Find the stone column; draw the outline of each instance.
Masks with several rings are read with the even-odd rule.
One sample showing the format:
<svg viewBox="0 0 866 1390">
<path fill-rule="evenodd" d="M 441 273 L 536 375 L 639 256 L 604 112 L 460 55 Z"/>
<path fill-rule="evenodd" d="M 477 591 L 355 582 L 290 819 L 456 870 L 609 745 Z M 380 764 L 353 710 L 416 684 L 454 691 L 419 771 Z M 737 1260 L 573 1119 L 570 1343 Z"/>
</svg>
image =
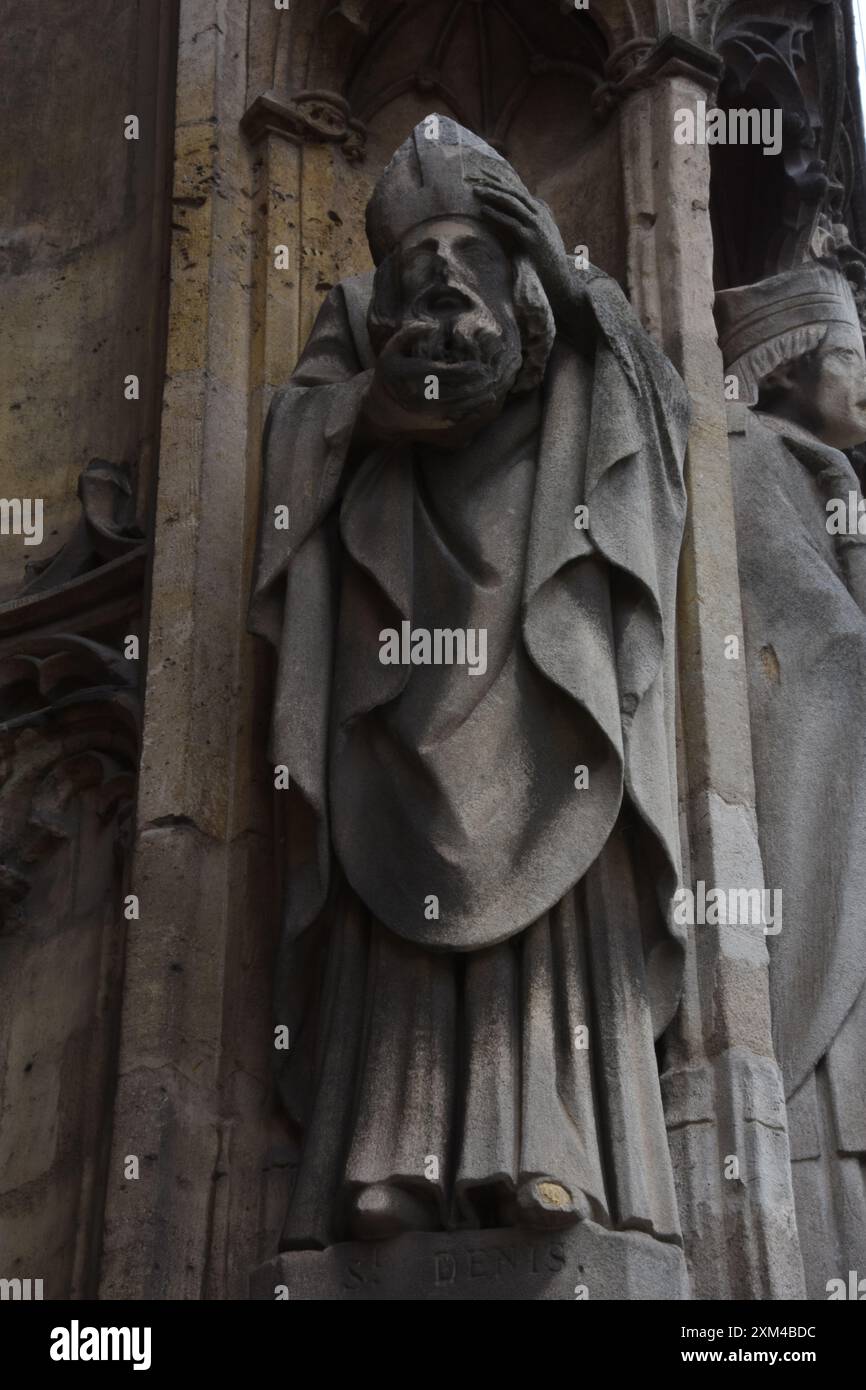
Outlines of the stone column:
<svg viewBox="0 0 866 1390">
<path fill-rule="evenodd" d="M 737 636 L 742 654 L 742 626 L 722 368 L 713 317 L 713 249 L 709 213 L 709 163 L 707 147 L 674 144 L 674 112 L 712 94 L 719 67 L 715 54 L 672 34 L 643 60 L 642 82 L 622 101 L 620 120 L 629 240 L 629 288 L 634 305 L 684 377 L 693 402 L 693 422 L 686 464 L 689 510 L 681 569 L 679 619 L 680 790 L 684 847 L 684 882 L 726 888 L 763 888 L 763 872 L 758 842 L 746 677 L 743 660 L 726 658 L 726 637 Z M 783 1085 L 771 1042 L 767 949 L 760 927 L 693 927 L 685 997 L 671 1042 L 662 1081 L 694 1298 L 803 1298 L 803 1274 L 794 1214 Z"/>
<path fill-rule="evenodd" d="M 266 742 L 256 711 L 269 708 L 252 639 L 245 634 L 245 603 L 257 515 L 259 420 L 249 421 L 259 290 L 254 282 L 251 194 L 255 177 L 252 152 L 239 127 L 246 100 L 248 0 L 180 0 L 170 305 L 159 483 L 156 504 L 146 700 L 133 881 L 141 911 L 128 936 L 119 1067 L 105 1224 L 101 1295 L 105 1298 L 244 1297 L 248 1270 L 277 1239 L 261 1200 L 264 1169 L 285 1162 L 271 1086 L 270 950 L 274 935 L 267 772 L 253 752 Z M 127 1154 L 139 1159 L 138 1181 L 123 1176 Z"/>
</svg>

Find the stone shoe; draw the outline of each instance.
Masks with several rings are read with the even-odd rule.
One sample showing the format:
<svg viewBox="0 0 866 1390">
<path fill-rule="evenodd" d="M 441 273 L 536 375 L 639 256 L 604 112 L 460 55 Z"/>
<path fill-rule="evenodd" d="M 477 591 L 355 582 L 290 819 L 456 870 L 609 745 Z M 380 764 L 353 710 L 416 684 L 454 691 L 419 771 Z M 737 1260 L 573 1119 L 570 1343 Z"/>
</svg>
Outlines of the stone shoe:
<svg viewBox="0 0 866 1390">
<path fill-rule="evenodd" d="M 581 1191 L 573 1196 L 570 1190 L 551 1177 L 545 1176 L 524 1181 L 519 1188 L 517 1194 L 517 1209 L 519 1223 L 544 1229 L 556 1229 L 568 1226 L 591 1216 L 590 1202 Z"/>
<path fill-rule="evenodd" d="M 440 1223 L 432 1203 L 404 1188 L 385 1183 L 363 1186 L 352 1196 L 349 1214 L 349 1225 L 353 1238 L 363 1240 L 388 1238 L 410 1231 L 429 1231 L 440 1229 Z"/>
</svg>

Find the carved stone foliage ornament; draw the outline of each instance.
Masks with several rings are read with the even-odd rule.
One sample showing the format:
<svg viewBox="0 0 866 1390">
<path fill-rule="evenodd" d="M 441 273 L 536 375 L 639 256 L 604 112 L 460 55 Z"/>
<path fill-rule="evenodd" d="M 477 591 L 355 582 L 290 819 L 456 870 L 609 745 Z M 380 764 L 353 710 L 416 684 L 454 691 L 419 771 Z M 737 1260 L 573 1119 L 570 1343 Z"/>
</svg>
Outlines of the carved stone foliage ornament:
<svg viewBox="0 0 866 1390">
<path fill-rule="evenodd" d="M 0 1034 L 0 1116 L 6 1131 L 17 1116 L 40 1116 L 27 1142 L 6 1143 L 0 1156 L 0 1188 L 4 1193 L 5 1275 L 29 1267 L 30 1229 L 20 1210 L 43 1206 L 53 1211 L 51 1288 L 84 1293 L 97 1287 L 110 1131 L 104 1107 L 115 1081 L 126 923 L 124 910 L 140 735 L 139 663 L 127 639 L 138 632 L 146 546 L 135 520 L 131 478 L 127 467 L 94 458 L 79 479 L 81 517 L 60 551 L 31 569 L 22 593 L 0 606 L 0 962 L 5 1008 Z M 67 1192 L 68 1199 L 55 1208 L 46 1193 Z"/>
<path fill-rule="evenodd" d="M 28 566 L 29 576 L 19 596 L 0 607 L 0 750 L 4 808 L 0 821 L 0 897 L 5 924 L 20 918 L 20 909 L 46 852 L 58 841 L 75 837 L 75 813 L 69 810 L 82 787 L 105 783 L 105 794 L 100 793 L 100 815 L 117 816 L 118 845 L 124 839 L 123 820 L 131 807 L 139 737 L 139 663 L 122 652 L 124 635 L 137 630 L 145 552 L 144 536 L 135 519 L 135 503 L 128 466 L 93 458 L 78 480 L 81 515 L 68 540 L 54 555 Z"/>
<path fill-rule="evenodd" d="M 77 489 L 82 513 L 73 534 L 57 554 L 28 565 L 28 581 L 23 592 L 29 594 L 55 587 L 111 561 L 143 549 L 144 535 L 137 523 L 135 501 L 128 465 L 93 458 L 80 476 Z"/>
<path fill-rule="evenodd" d="M 76 799 L 85 788 L 98 788 L 97 813 L 107 825 L 118 815 L 118 845 L 122 843 L 124 819 L 131 809 L 137 760 L 139 708 L 136 665 L 114 650 L 82 637 L 65 634 L 21 638 L 12 652 L 0 658 L 0 783 L 4 803 L 0 821 L 0 928 L 20 921 L 33 879 L 54 847 L 78 835 Z"/>
</svg>

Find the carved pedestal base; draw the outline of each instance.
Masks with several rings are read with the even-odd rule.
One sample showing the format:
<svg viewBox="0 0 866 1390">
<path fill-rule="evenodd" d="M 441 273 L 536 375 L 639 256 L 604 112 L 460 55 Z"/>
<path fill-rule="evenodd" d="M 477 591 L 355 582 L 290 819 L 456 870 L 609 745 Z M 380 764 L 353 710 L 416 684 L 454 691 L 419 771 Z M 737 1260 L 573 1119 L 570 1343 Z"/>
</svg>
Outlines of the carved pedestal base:
<svg viewBox="0 0 866 1390">
<path fill-rule="evenodd" d="M 404 1301 L 447 1300 L 676 1300 L 690 1297 L 683 1251 L 637 1232 L 611 1232 L 587 1221 L 567 1231 L 530 1234 L 516 1228 L 453 1233 L 414 1233 L 378 1242 L 345 1242 L 321 1251 L 286 1252 L 258 1267 L 250 1276 L 250 1297 L 255 1300 L 282 1299 L 312 1301 L 361 1300 Z"/>
</svg>

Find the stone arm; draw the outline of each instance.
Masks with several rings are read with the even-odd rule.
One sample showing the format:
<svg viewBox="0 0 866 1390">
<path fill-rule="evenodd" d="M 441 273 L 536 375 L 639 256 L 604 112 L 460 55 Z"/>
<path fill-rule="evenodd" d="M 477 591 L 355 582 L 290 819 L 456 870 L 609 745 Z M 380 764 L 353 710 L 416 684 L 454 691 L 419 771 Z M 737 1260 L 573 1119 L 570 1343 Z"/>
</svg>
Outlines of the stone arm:
<svg viewBox="0 0 866 1390">
<path fill-rule="evenodd" d="M 681 415 L 688 410 L 685 388 L 671 363 L 645 331 L 616 281 L 594 266 L 578 271 L 566 251 L 552 212 L 545 203 L 488 174 L 471 178 L 484 218 L 507 232 L 533 261 L 555 317 L 558 333 L 585 356 L 593 358 L 600 336 L 613 353 L 634 389 L 643 398 L 650 383 Z"/>
</svg>

